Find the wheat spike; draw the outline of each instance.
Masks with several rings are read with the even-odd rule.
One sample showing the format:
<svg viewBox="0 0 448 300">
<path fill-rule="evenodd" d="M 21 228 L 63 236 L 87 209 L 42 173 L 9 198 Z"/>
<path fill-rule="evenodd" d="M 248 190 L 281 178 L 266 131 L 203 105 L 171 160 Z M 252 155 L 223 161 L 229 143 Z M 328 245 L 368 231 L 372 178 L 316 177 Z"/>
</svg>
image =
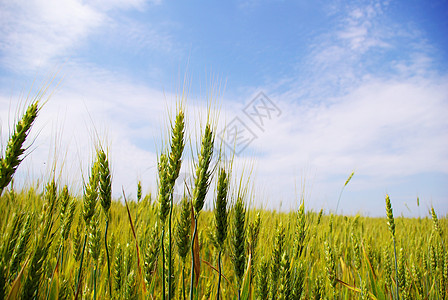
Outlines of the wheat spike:
<svg viewBox="0 0 448 300">
<path fill-rule="evenodd" d="M 27 109 L 21 120 L 17 123 L 14 131 L 10 138 L 6 147 L 5 156 L 0 159 L 0 196 L 3 190 L 10 182 L 18 166 L 21 162 L 23 158 L 22 157 L 26 149 L 23 145 L 28 135 L 33 123 L 38 115 L 39 110 L 38 101 L 34 101 L 36 102 L 30 104 Z"/>
</svg>

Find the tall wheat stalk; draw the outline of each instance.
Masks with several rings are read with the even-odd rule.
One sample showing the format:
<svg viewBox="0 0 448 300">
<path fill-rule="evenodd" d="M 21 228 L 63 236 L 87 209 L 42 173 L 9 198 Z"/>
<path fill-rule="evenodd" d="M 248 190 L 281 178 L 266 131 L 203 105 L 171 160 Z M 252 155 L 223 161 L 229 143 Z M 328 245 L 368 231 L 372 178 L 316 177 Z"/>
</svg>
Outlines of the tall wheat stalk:
<svg viewBox="0 0 448 300">
<path fill-rule="evenodd" d="M 195 268 L 197 273 L 197 280 L 199 277 L 199 252 L 197 238 L 197 226 L 199 214 L 203 207 L 206 195 L 208 191 L 213 170 L 214 169 L 210 167 L 213 154 L 215 134 L 209 122 L 207 122 L 201 141 L 201 147 L 196 168 L 194 180 L 193 201 L 193 214 L 192 218 L 194 219 L 193 233 L 192 237 L 191 246 L 192 263 L 191 270 L 190 293 L 190 300 L 193 300 L 194 290 L 194 280 Z"/>
<path fill-rule="evenodd" d="M 84 258 L 84 254 L 87 240 L 87 229 L 88 229 L 93 216 L 94 215 L 98 197 L 99 173 L 98 166 L 98 162 L 96 158 L 92 164 L 90 173 L 89 180 L 84 186 L 83 205 L 82 217 L 83 217 L 85 223 L 86 229 L 84 236 L 84 240 L 81 253 L 80 264 L 77 279 L 77 283 L 75 293 L 75 300 L 78 296 L 80 291 L 81 286 L 80 286 L 82 275 L 82 267 Z"/>
<path fill-rule="evenodd" d="M 395 225 L 392 207 L 391 206 L 391 202 L 388 194 L 385 198 L 386 205 L 387 223 L 389 228 L 390 234 L 391 232 L 393 242 L 394 250 L 395 267 L 396 287 L 397 299 L 399 300 L 400 299 L 399 294 L 398 273 L 398 269 L 397 256 L 396 250 L 395 229 Z"/>
<path fill-rule="evenodd" d="M 337 214 L 338 209 L 342 195 L 343 192 L 345 187 L 346 187 L 354 175 L 354 171 L 353 170 L 351 174 L 350 174 L 340 192 L 337 204 L 335 214 Z"/>
<path fill-rule="evenodd" d="M 162 249 L 163 275 L 165 281 L 165 253 L 164 242 L 165 228 L 164 224 L 168 216 L 168 272 L 167 276 L 168 290 L 168 299 L 172 299 L 173 287 L 174 282 L 172 278 L 174 275 L 172 263 L 172 223 L 173 201 L 173 191 L 176 179 L 178 178 L 181 167 L 183 150 L 185 146 L 184 137 L 184 127 L 185 129 L 184 114 L 181 108 L 179 109 L 174 124 L 171 125 L 171 131 L 170 150 L 169 155 L 161 154 L 159 162 L 159 194 L 158 194 L 160 206 L 160 219 L 163 226 L 162 231 L 162 239 L 161 237 Z M 165 299 L 165 285 L 163 282 L 163 299 Z"/>
<path fill-rule="evenodd" d="M 173 201 L 173 191 L 176 179 L 178 178 L 181 167 L 182 160 L 182 156 L 185 145 L 184 138 L 184 130 L 185 126 L 184 119 L 184 114 L 181 108 L 176 117 L 175 123 L 172 127 L 171 145 L 171 149 L 169 157 L 169 174 L 168 172 L 169 180 L 169 193 L 170 203 L 169 222 L 168 226 L 169 230 L 169 254 L 168 258 L 169 262 L 168 273 L 168 299 L 172 298 L 174 293 L 173 280 L 174 273 L 172 263 L 172 223 Z"/>
<path fill-rule="evenodd" d="M 168 158 L 166 154 L 162 153 L 160 156 L 158 164 L 159 182 L 158 184 L 159 188 L 158 196 L 159 208 L 159 218 L 161 222 L 162 226 L 162 230 L 160 242 L 161 243 L 162 261 L 162 292 L 163 290 L 162 299 L 164 300 L 166 296 L 165 279 L 165 251 L 164 247 L 165 227 L 165 222 L 168 215 L 170 211 L 169 186 L 168 163 Z"/>
<path fill-rule="evenodd" d="M 109 161 L 105 152 L 100 145 L 97 149 L 97 156 L 99 176 L 99 185 L 98 183 L 99 190 L 98 192 L 101 205 L 105 214 L 106 224 L 104 236 L 104 243 L 106 252 L 107 262 L 108 276 L 109 290 L 109 294 L 112 295 L 112 293 L 110 267 L 109 250 L 108 252 L 107 236 L 109 224 L 110 215 L 111 197 L 111 191 L 112 187 L 111 180 L 111 173 L 109 165 Z"/>
</svg>

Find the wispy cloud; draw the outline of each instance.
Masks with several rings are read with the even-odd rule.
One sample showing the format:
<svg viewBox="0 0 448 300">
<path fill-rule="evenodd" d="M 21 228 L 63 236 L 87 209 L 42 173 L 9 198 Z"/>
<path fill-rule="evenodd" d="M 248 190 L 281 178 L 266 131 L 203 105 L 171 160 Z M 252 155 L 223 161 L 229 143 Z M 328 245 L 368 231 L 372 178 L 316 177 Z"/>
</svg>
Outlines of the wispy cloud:
<svg viewBox="0 0 448 300">
<path fill-rule="evenodd" d="M 30 1 L 0 2 L 0 62 L 2 66 L 15 71 L 41 70 L 53 65 L 72 59 L 79 50 L 88 43 L 90 37 L 96 33 L 102 28 L 117 28 L 113 14 L 113 10 L 124 10 L 128 9 L 141 10 L 147 8 L 148 1 L 144 0 L 124 1 L 120 0 L 110 1 L 93 1 L 89 2 L 74 0 L 57 1 L 53 0 L 34 0 Z M 144 36 L 146 46 L 161 47 L 166 51 L 168 41 L 154 29 L 148 30 L 143 34 L 144 30 L 139 27 L 138 23 L 128 24 L 126 33 L 122 32 L 116 33 L 122 36 L 129 34 L 133 37 L 140 36 L 134 45 L 141 44 Z M 154 5 L 161 1 L 154 1 Z"/>
<path fill-rule="evenodd" d="M 382 3 L 378 2 L 377 3 L 368 5 L 364 7 L 356 7 L 349 9 L 349 10 L 341 25 L 341 29 L 336 32 L 336 36 L 340 39 L 342 43 L 346 43 L 346 49 L 362 54 L 373 48 L 388 47 L 387 38 L 383 29 L 380 25 L 381 21 L 377 19 L 382 13 Z"/>
<path fill-rule="evenodd" d="M 133 18 L 123 18 L 117 18 L 105 28 L 103 34 L 110 37 L 115 37 L 105 43 L 109 45 L 109 46 L 120 50 L 119 51 L 128 55 L 138 55 L 153 50 L 166 54 L 170 53 L 172 54 L 180 51 L 174 47 L 175 43 L 173 40 L 172 34 L 166 29 L 157 27 L 150 23 L 142 23 L 132 19 Z"/>
<path fill-rule="evenodd" d="M 100 13 L 82 2 L 74 0 L 62 1 L 41 1 L 37 0 L 24 2 L 2 2 L 1 9 L 3 15 L 1 19 L 0 44 L 2 55 L 1 61 L 2 65 L 14 70 L 33 69 L 44 66 L 51 62 L 54 58 L 72 53 L 93 29 L 101 25 L 105 17 Z"/>
</svg>

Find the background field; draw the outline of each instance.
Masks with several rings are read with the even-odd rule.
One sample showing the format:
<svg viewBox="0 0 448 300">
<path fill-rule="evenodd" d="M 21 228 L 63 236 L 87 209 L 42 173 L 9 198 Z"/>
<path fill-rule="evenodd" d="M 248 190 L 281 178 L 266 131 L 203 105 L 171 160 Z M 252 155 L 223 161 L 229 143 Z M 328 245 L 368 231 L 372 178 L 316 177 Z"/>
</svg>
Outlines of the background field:
<svg viewBox="0 0 448 300">
<path fill-rule="evenodd" d="M 322 298 L 349 299 L 363 298 L 392 299 L 391 290 L 395 288 L 394 250 L 386 218 L 347 217 L 323 215 L 319 217 L 318 213 L 307 211 L 303 217 L 305 223 L 300 226 L 298 212 L 281 213 L 248 209 L 246 222 L 252 225 L 259 213 L 260 221 L 257 247 L 251 252 L 251 263 L 248 268 L 248 251 L 246 257 L 245 281 L 252 277 L 249 290 L 254 300 L 262 288 L 278 288 L 277 300 L 288 289 L 297 295 L 301 287 L 302 299 L 318 299 Z M 435 224 L 430 217 L 415 219 L 395 218 L 400 296 L 404 299 L 446 299 L 448 256 L 443 249 L 447 239 L 447 218 L 439 218 L 439 232 L 435 231 Z M 9 191 L 1 197 L 1 251 L 3 259 L 4 292 L 7 296 L 19 271 L 24 267 L 23 280 L 31 275 L 31 259 L 35 253 L 42 226 L 41 219 L 48 194 L 38 192 L 36 187 L 22 191 Z M 74 220 L 67 240 L 62 241 L 60 234 L 60 202 L 54 210 L 54 222 L 52 234 L 47 237 L 50 244 L 42 262 L 42 273 L 38 278 L 38 298 L 44 298 L 49 288 L 53 290 L 50 298 L 72 298 L 74 294 L 83 234 L 86 229 L 80 216 L 81 200 L 77 198 Z M 111 216 L 109 232 L 109 251 L 112 267 L 112 292 L 114 297 L 126 299 L 133 298 L 142 299 L 142 281 L 140 277 L 135 245 L 126 209 L 122 203 L 113 201 L 111 208 Z M 140 252 L 140 266 L 147 291 L 146 298 L 161 299 L 161 273 L 160 229 L 157 225 L 157 204 L 151 195 L 147 195 L 139 202 L 130 202 L 130 212 L 134 220 Z M 205 211 L 200 215 L 199 236 L 201 271 L 197 293 L 199 299 L 215 298 L 218 273 L 213 269 L 217 263 L 217 251 L 213 243 L 213 212 Z M 223 275 L 227 278 L 221 283 L 223 299 L 235 299 L 237 287 L 230 255 L 230 245 L 226 243 L 223 258 Z M 108 296 L 108 278 L 104 245 L 100 242 L 97 279 L 97 297 L 102 300 Z M 82 284 L 82 298 L 91 299 L 93 290 L 93 263 L 90 252 L 85 254 Z M 175 299 L 182 299 L 181 272 L 183 265 L 177 253 L 174 257 Z M 190 259 L 186 259 L 185 285 L 189 288 Z M 100 236 L 104 231 L 104 217 L 101 213 L 98 217 Z M 59 245 L 63 245 L 60 264 L 55 272 Z M 338 280 L 333 288 L 329 278 L 330 274 Z M 178 220 L 180 208 L 176 205 L 174 219 Z M 13 260 L 19 250 L 21 254 L 19 261 Z M 303 247 L 302 255 L 298 255 L 298 245 Z M 24 239 L 28 239 L 24 246 L 18 247 Z M 298 238 L 298 231 L 303 233 L 303 239 Z M 300 296 L 285 298 L 300 300 Z M 361 296 L 360 289 L 369 294 Z M 248 235 L 246 243 L 252 242 Z M 17 264 L 13 270 L 13 261 Z M 273 278 L 275 272 L 279 278 Z"/>
</svg>

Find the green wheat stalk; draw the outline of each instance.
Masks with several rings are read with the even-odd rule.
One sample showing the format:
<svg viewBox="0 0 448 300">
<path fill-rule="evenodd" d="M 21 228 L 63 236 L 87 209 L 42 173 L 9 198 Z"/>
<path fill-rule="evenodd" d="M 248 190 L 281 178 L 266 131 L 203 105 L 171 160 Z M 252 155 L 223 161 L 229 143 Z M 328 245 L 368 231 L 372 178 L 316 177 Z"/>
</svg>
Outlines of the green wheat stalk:
<svg viewBox="0 0 448 300">
<path fill-rule="evenodd" d="M 395 229 L 395 225 L 392 207 L 391 206 L 391 202 L 388 194 L 385 198 L 386 205 L 387 223 L 392 236 L 393 243 L 394 249 L 395 267 L 396 287 L 397 299 L 399 300 L 400 299 L 399 294 L 398 273 L 398 267 L 396 250 Z"/>
<path fill-rule="evenodd" d="M 335 214 L 337 214 L 338 209 L 339 205 L 342 195 L 344 189 L 348 184 L 354 175 L 354 171 L 353 170 L 351 174 L 350 174 L 340 192 L 337 204 Z"/>
<path fill-rule="evenodd" d="M 84 187 L 83 206 L 82 216 L 84 220 L 86 227 L 86 231 L 84 235 L 84 241 L 83 243 L 77 280 L 75 299 L 76 299 L 80 291 L 80 286 L 82 271 L 82 267 L 84 258 L 84 254 L 87 240 L 87 231 L 89 227 L 92 218 L 95 212 L 95 208 L 97 203 L 98 196 L 99 174 L 98 166 L 98 162 L 96 159 L 92 165 L 88 183 L 86 183 Z"/>
<path fill-rule="evenodd" d="M 210 184 L 210 179 L 214 168 L 210 168 L 210 167 L 213 154 L 215 134 L 209 122 L 207 123 L 202 137 L 201 146 L 195 173 L 193 194 L 194 222 L 194 229 L 191 244 L 192 263 L 191 268 L 190 293 L 190 300 L 193 300 L 194 286 L 194 267 L 195 263 L 194 254 L 194 242 L 197 232 L 197 223 L 200 211 L 202 210 L 207 192 Z"/>
<path fill-rule="evenodd" d="M 104 150 L 100 146 L 97 150 L 97 156 L 99 176 L 99 183 L 98 185 L 99 189 L 98 193 L 101 205 L 105 214 L 106 218 L 106 222 L 104 238 L 104 243 L 106 252 L 108 273 L 109 290 L 109 294 L 112 295 L 111 279 L 110 268 L 110 263 L 108 247 L 107 242 L 107 236 L 109 224 L 110 215 L 111 197 L 111 173 L 107 156 Z"/>
<path fill-rule="evenodd" d="M 178 178 L 181 167 L 182 160 L 182 156 L 185 145 L 184 138 L 184 130 L 185 126 L 184 119 L 184 114 L 181 108 L 176 117 L 175 123 L 172 127 L 171 145 L 171 149 L 169 157 L 169 170 L 168 174 L 170 206 L 168 225 L 169 233 L 169 249 L 168 258 L 169 262 L 168 273 L 168 298 L 169 300 L 173 297 L 172 294 L 173 287 L 172 282 L 173 282 L 172 277 L 174 276 L 173 272 L 172 259 L 172 226 L 173 196 L 173 191 L 176 179 Z"/>
</svg>

